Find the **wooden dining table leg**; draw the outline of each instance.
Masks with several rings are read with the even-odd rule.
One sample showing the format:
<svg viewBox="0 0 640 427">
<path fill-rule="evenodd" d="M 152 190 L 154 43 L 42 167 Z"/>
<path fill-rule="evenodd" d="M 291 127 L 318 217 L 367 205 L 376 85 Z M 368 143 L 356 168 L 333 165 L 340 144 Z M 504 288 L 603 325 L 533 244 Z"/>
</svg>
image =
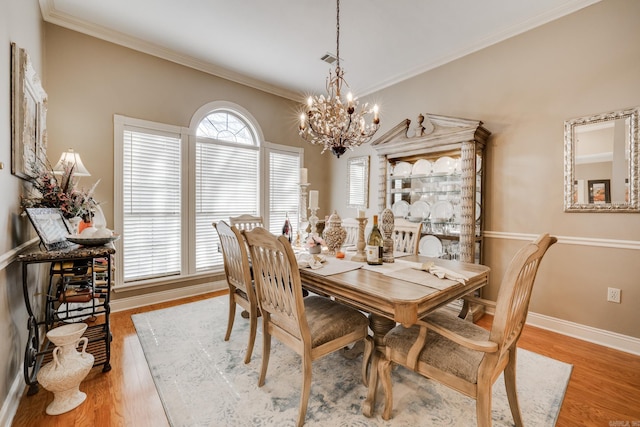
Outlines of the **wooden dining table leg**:
<svg viewBox="0 0 640 427">
<path fill-rule="evenodd" d="M 378 365 L 381 359 L 384 355 L 385 348 L 384 343 L 384 337 L 388 331 L 395 327 L 396 322 L 390 319 L 374 314 L 369 314 L 369 321 L 370 327 L 373 332 L 374 349 L 369 367 L 369 374 L 367 398 L 363 404 L 363 414 L 368 417 L 372 417 L 374 412 L 377 388 L 378 388 Z"/>
</svg>

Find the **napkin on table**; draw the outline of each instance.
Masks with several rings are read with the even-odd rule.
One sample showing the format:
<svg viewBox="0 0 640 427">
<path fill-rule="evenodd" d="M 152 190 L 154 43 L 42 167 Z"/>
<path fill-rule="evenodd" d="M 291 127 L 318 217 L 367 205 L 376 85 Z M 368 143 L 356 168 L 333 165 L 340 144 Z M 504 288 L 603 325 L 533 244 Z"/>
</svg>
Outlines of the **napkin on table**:
<svg viewBox="0 0 640 427">
<path fill-rule="evenodd" d="M 432 274 L 441 279 L 448 279 L 456 281 L 465 284 L 468 278 L 461 274 L 448 269 L 444 267 L 438 266 L 431 262 L 422 263 L 412 262 L 410 266 L 411 268 L 428 272 L 428 273 Z"/>
<path fill-rule="evenodd" d="M 322 262 L 325 256 L 321 255 L 310 254 L 306 252 L 302 252 L 298 254 L 297 253 L 296 258 L 300 267 L 309 267 L 312 269 L 317 269 L 322 268 Z"/>
</svg>

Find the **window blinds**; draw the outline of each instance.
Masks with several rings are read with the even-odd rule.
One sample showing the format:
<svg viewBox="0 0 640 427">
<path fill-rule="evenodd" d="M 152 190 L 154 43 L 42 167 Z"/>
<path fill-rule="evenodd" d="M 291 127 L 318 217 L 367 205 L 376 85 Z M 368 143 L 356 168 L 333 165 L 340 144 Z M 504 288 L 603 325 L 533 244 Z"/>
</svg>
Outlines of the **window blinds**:
<svg viewBox="0 0 640 427">
<path fill-rule="evenodd" d="M 181 190 L 181 141 L 179 133 L 175 135 L 145 131 L 124 130 L 123 141 L 123 238 L 124 281 L 131 281 L 180 274 L 181 258 Z"/>
<path fill-rule="evenodd" d="M 269 231 L 277 235 L 282 234 L 282 229 L 287 215 L 292 226 L 293 236 L 295 236 L 298 228 L 299 196 L 299 178 L 301 162 L 301 156 L 299 152 L 291 150 L 272 148 L 268 148 L 268 158 L 269 182 L 268 193 Z"/>
<path fill-rule="evenodd" d="M 216 250 L 219 240 L 212 223 L 221 220 L 229 222 L 229 217 L 244 214 L 258 215 L 259 197 L 259 149 L 255 146 L 226 145 L 222 143 L 199 138 L 196 144 L 196 163 L 195 167 L 196 177 L 196 228 L 195 232 L 196 246 L 196 271 L 222 265 L 222 254 Z"/>
</svg>

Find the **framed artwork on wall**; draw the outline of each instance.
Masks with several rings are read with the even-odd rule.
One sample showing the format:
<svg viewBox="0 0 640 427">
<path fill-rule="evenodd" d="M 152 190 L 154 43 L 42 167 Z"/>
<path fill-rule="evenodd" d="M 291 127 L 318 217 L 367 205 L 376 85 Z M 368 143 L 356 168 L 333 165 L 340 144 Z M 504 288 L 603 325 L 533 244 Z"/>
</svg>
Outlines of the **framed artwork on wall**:
<svg viewBox="0 0 640 427">
<path fill-rule="evenodd" d="M 40 79 L 34 69 L 26 50 L 18 47 L 15 43 L 11 43 L 11 116 L 12 138 L 11 170 L 14 175 L 26 180 L 36 177 L 41 169 L 47 163 L 46 152 L 47 140 L 46 127 L 47 95 L 42 87 Z"/>
<path fill-rule="evenodd" d="M 604 179 L 602 180 L 588 180 L 589 198 L 589 203 L 600 204 L 611 203 L 610 184 L 610 179 Z"/>
</svg>

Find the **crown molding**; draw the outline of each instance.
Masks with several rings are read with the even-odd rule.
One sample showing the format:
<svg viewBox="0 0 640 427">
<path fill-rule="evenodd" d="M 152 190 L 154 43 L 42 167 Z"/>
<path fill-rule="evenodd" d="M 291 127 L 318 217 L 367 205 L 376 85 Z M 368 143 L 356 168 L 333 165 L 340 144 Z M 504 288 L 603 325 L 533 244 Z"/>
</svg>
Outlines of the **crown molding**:
<svg viewBox="0 0 640 427">
<path fill-rule="evenodd" d="M 592 5 L 602 0 L 574 0 L 547 11 L 523 22 L 520 22 L 504 30 L 497 31 L 486 37 L 476 40 L 476 42 L 456 51 L 452 51 L 448 55 L 444 55 L 427 64 L 407 70 L 403 72 L 369 87 L 362 88 L 360 96 L 365 96 L 371 94 L 409 79 L 483 49 L 538 27 Z"/>
</svg>

